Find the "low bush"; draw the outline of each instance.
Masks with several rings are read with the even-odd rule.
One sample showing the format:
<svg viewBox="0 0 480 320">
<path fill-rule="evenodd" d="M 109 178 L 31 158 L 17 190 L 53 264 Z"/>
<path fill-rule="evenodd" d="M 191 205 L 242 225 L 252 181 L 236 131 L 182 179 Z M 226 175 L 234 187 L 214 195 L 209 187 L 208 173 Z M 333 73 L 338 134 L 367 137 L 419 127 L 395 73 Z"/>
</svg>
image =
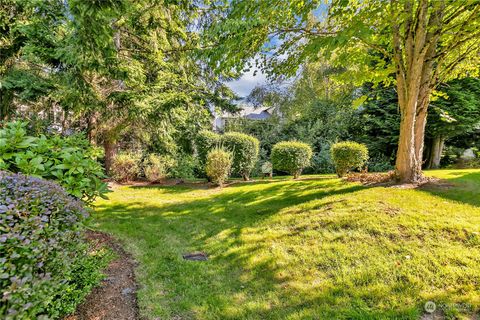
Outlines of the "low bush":
<svg viewBox="0 0 480 320">
<path fill-rule="evenodd" d="M 225 150 L 217 147 L 208 152 L 206 161 L 206 165 L 205 170 L 207 174 L 211 181 L 222 187 L 225 181 L 228 177 L 233 163 L 232 154 Z"/>
<path fill-rule="evenodd" d="M 190 155 L 185 154 L 181 154 L 176 157 L 175 165 L 172 167 L 171 174 L 172 178 L 187 179 L 194 179 L 197 175 L 201 176 L 201 175 L 205 176 L 204 167 L 200 166 L 198 159 Z"/>
<path fill-rule="evenodd" d="M 96 160 L 100 153 L 98 149 L 91 147 L 84 137 L 77 135 L 67 137 L 42 135 L 38 137 L 28 136 L 26 130 L 27 122 L 11 122 L 6 124 L 4 128 L 0 129 L 0 170 L 5 170 L 17 173 L 22 173 L 56 181 L 65 188 L 68 193 L 88 203 L 92 203 L 97 196 L 103 196 L 107 191 L 107 185 L 101 181 L 105 176 L 102 167 Z"/>
<path fill-rule="evenodd" d="M 219 146 L 221 137 L 220 135 L 212 131 L 204 130 L 201 130 L 196 137 L 195 142 L 199 160 L 202 167 L 205 165 L 208 152 L 214 147 Z"/>
<path fill-rule="evenodd" d="M 67 194 L 60 186 L 53 182 L 34 177 L 0 171 L 0 290 L 2 294 L 0 306 L 0 319 L 43 319 L 58 318 L 74 311 L 77 304 L 81 302 L 91 289 L 102 277 L 100 270 L 106 266 L 108 255 L 103 251 L 91 252 L 82 235 L 82 224 L 88 215 L 82 203 Z"/>
<path fill-rule="evenodd" d="M 301 173 L 304 168 L 310 165 L 310 161 L 312 156 L 312 151 L 311 147 L 307 144 L 301 142 L 293 141 L 284 141 L 278 143 L 273 146 L 272 150 L 271 157 L 273 168 L 280 171 L 287 172 L 292 175 L 293 175 L 295 179 L 299 177 Z"/>
<path fill-rule="evenodd" d="M 357 169 L 361 169 L 365 164 L 368 159 L 368 150 L 366 146 L 362 144 L 354 142 L 348 141 L 333 144 L 331 148 L 331 152 L 333 161 L 335 165 L 336 171 L 338 176 L 341 177 L 345 176 L 350 170 Z"/>
<path fill-rule="evenodd" d="M 221 136 L 221 143 L 224 148 L 232 153 L 233 159 L 232 169 L 233 173 L 241 177 L 245 180 L 249 180 L 250 175 L 255 166 L 256 162 L 258 161 L 259 149 L 259 141 L 254 137 L 246 134 L 235 132 L 230 132 Z"/>
<path fill-rule="evenodd" d="M 111 173 L 114 180 L 118 182 L 126 182 L 135 180 L 138 178 L 140 171 L 140 156 L 135 154 L 127 153 L 120 153 L 115 156 L 112 162 Z"/>
<path fill-rule="evenodd" d="M 144 174 L 146 179 L 151 182 L 155 182 L 159 181 L 168 177 L 171 171 L 176 164 L 176 160 L 169 156 L 160 156 L 153 154 L 149 154 L 143 162 L 143 168 Z"/>
</svg>

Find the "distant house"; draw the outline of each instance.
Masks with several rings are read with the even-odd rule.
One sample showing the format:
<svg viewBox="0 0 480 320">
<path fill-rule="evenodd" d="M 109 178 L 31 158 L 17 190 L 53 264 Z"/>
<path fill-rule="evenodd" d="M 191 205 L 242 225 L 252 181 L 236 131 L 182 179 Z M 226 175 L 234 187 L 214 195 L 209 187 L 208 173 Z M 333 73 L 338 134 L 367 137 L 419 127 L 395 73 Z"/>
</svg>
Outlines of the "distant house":
<svg viewBox="0 0 480 320">
<path fill-rule="evenodd" d="M 251 106 L 244 105 L 239 112 L 233 113 L 225 112 L 219 115 L 214 113 L 213 128 L 214 131 L 223 131 L 225 127 L 229 120 L 234 119 L 243 118 L 253 120 L 265 120 L 269 118 L 273 115 L 275 111 L 275 107 L 259 107 L 255 108 Z"/>
</svg>

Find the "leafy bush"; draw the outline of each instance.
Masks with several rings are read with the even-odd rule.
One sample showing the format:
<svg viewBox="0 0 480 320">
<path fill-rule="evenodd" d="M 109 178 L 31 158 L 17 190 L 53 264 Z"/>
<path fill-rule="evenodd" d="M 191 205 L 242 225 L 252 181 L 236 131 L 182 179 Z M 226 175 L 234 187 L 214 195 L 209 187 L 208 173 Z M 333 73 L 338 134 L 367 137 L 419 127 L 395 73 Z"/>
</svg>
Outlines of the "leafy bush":
<svg viewBox="0 0 480 320">
<path fill-rule="evenodd" d="M 358 169 L 362 168 L 368 159 L 368 150 L 366 146 L 362 144 L 354 142 L 348 141 L 332 144 L 331 150 L 332 158 L 334 162 L 336 170 L 338 176 L 341 177 L 348 173 L 351 169 Z"/>
<path fill-rule="evenodd" d="M 184 179 L 194 179 L 197 174 L 202 173 L 205 175 L 204 171 L 204 167 L 201 167 L 197 159 L 190 155 L 182 154 L 176 157 L 175 165 L 173 167 L 171 171 L 171 176 L 175 178 Z"/>
<path fill-rule="evenodd" d="M 205 165 L 207 156 L 209 151 L 213 148 L 219 145 L 220 143 L 221 136 L 214 132 L 206 130 L 201 130 L 198 134 L 195 140 L 196 146 L 197 151 L 199 160 L 202 167 Z"/>
<path fill-rule="evenodd" d="M 144 174 L 147 180 L 151 182 L 156 182 L 163 179 L 167 178 L 170 172 L 175 165 L 176 164 L 175 159 L 169 156 L 160 156 L 153 154 L 149 154 L 143 163 Z"/>
<path fill-rule="evenodd" d="M 278 143 L 273 146 L 271 156 L 272 164 L 274 169 L 287 172 L 294 176 L 295 179 L 299 177 L 301 173 L 304 168 L 310 165 L 310 161 L 312 156 L 312 151 L 311 147 L 307 144 L 301 142 L 293 141 L 284 141 Z"/>
<path fill-rule="evenodd" d="M 390 171 L 394 169 L 394 167 L 391 162 L 386 156 L 382 155 L 373 158 L 369 158 L 367 164 L 369 173 L 370 172 L 386 172 Z"/>
<path fill-rule="evenodd" d="M 221 137 L 221 141 L 224 148 L 232 153 L 233 157 L 233 163 L 232 165 L 233 173 L 241 176 L 244 180 L 248 180 L 253 169 L 258 159 L 259 151 L 259 140 L 246 134 L 235 132 L 230 132 L 225 134 Z"/>
<path fill-rule="evenodd" d="M 311 164 L 308 170 L 309 173 L 323 173 L 321 174 L 330 173 L 335 173 L 335 167 L 331 158 L 330 148 L 330 144 L 326 144 L 321 147 L 319 152 L 314 152 L 312 157 Z"/>
<path fill-rule="evenodd" d="M 131 181 L 137 179 L 140 172 L 140 156 L 135 154 L 127 153 L 120 153 L 115 156 L 112 162 L 112 166 L 111 170 L 113 179 L 118 182 L 126 182 Z"/>
<path fill-rule="evenodd" d="M 43 319 L 56 318 L 74 311 L 76 306 L 102 277 L 99 270 L 106 266 L 107 255 L 102 251 L 91 252 L 81 235 L 82 223 L 87 218 L 87 212 L 80 201 L 68 195 L 60 186 L 53 182 L 34 177 L 0 171 L 0 290 L 2 294 L 2 301 L 0 305 L 0 319 Z"/>
<path fill-rule="evenodd" d="M 42 135 L 38 137 L 28 136 L 26 130 L 27 122 L 11 122 L 6 124 L 4 128 L 0 129 L 0 170 L 7 170 L 15 173 L 19 172 L 40 177 L 51 180 L 56 180 L 70 194 L 91 204 L 97 195 L 103 197 L 107 191 L 107 185 L 101 181 L 104 176 L 102 167 L 96 160 L 99 155 L 98 149 L 91 147 L 86 139 L 77 135 L 67 137 Z"/>
<path fill-rule="evenodd" d="M 207 174 L 211 181 L 217 184 L 222 188 L 223 184 L 228 177 L 233 163 L 232 154 L 226 150 L 216 147 L 207 153 L 206 167 L 205 169 Z"/>
</svg>

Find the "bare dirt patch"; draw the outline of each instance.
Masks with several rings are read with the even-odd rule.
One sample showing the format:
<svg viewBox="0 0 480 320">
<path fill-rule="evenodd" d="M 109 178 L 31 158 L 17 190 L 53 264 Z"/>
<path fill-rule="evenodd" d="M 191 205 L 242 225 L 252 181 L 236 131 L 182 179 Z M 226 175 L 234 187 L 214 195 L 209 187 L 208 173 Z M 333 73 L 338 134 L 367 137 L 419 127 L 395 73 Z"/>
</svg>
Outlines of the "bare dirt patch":
<svg viewBox="0 0 480 320">
<path fill-rule="evenodd" d="M 94 288 L 83 303 L 79 305 L 76 311 L 73 315 L 68 316 L 63 320 L 131 320 L 140 319 L 136 297 L 137 285 L 134 274 L 134 270 L 136 263 L 130 255 L 110 236 L 101 232 L 87 231 L 87 238 L 97 247 L 107 246 L 115 252 L 116 257 L 109 265 L 105 271 L 106 277 L 98 287 Z"/>
</svg>

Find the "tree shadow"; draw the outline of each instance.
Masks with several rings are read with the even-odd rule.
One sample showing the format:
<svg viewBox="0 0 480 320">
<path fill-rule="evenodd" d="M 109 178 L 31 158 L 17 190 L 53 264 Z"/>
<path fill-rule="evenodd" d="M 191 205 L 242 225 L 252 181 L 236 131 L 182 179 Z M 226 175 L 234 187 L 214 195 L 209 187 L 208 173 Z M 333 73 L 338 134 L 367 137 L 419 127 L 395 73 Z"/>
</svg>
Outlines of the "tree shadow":
<svg viewBox="0 0 480 320">
<path fill-rule="evenodd" d="M 480 172 L 464 172 L 460 171 L 451 173 L 449 174 L 456 177 L 454 178 L 441 179 L 440 181 L 422 186 L 420 190 L 424 191 L 443 198 L 456 201 L 475 206 L 480 206 Z"/>
<path fill-rule="evenodd" d="M 330 179 L 313 179 L 301 181 L 261 181 L 253 183 L 239 183 L 228 187 L 219 192 L 167 201 L 147 204 L 135 198 L 121 203 L 103 203 L 97 207 L 96 220 L 102 222 L 103 229 L 118 236 L 139 262 L 139 278 L 144 286 L 140 293 L 152 309 L 151 313 L 167 318 L 189 318 L 249 319 L 418 319 L 421 315 L 419 306 L 411 303 L 398 306 L 394 309 L 378 309 L 378 303 L 387 295 L 397 296 L 409 282 L 390 285 L 382 291 L 371 290 L 368 284 L 360 294 L 355 284 L 338 286 L 328 280 L 313 287 L 304 288 L 296 283 L 300 276 L 285 273 L 286 269 L 294 272 L 302 261 L 293 260 L 284 265 L 279 264 L 275 255 L 269 255 L 270 245 L 286 237 L 299 236 L 294 224 L 287 234 L 268 231 L 272 224 L 264 221 L 287 212 L 295 215 L 294 207 L 316 200 L 332 196 L 341 196 L 323 201 L 315 202 L 315 209 L 322 214 L 328 214 L 329 206 L 337 204 L 343 205 L 342 196 L 368 188 L 363 186 Z M 202 251 L 209 255 L 209 261 L 198 262 L 182 260 L 182 253 Z M 409 287 L 409 297 L 419 297 L 418 288 Z M 261 240 L 267 232 L 269 243 Z M 195 192 L 191 187 L 188 191 L 183 188 L 182 193 Z M 175 193 L 174 187 L 167 187 L 168 192 Z M 311 266 L 318 269 L 323 266 Z"/>
</svg>

